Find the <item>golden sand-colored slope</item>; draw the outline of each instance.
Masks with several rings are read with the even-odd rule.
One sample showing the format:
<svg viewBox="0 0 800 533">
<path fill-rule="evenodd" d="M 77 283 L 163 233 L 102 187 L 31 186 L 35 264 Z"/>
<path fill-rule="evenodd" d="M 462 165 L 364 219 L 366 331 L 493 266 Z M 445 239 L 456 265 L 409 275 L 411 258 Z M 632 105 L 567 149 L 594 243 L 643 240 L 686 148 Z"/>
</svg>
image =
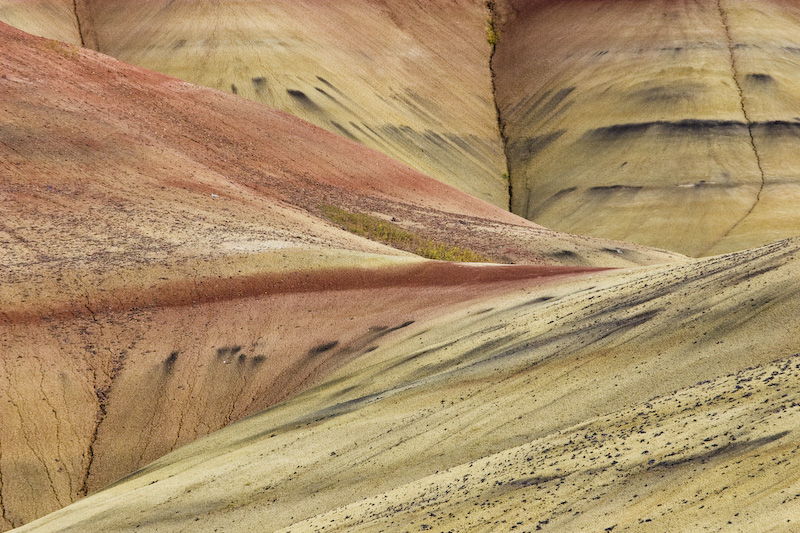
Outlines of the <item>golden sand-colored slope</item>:
<svg viewBox="0 0 800 533">
<path fill-rule="evenodd" d="M 498 298 L 488 297 L 465 308 L 398 331 L 396 337 L 339 369 L 328 381 L 280 405 L 177 450 L 117 484 L 30 525 L 19 531 L 149 530 L 176 531 L 197 526 L 235 530 L 422 529 L 564 529 L 693 530 L 699 527 L 747 530 L 790 530 L 796 516 L 798 487 L 794 454 L 798 448 L 796 390 L 800 272 L 796 258 L 800 244 L 796 240 L 689 264 L 623 271 L 558 285 L 534 287 Z"/>
<path fill-rule="evenodd" d="M 513 211 L 546 226 L 587 235 L 600 235 L 663 247 L 696 256 L 747 248 L 797 234 L 800 223 L 795 207 L 799 197 L 797 147 L 800 70 L 800 18 L 794 2 L 729 0 L 679 1 L 521 1 L 497 2 L 503 29 L 493 63 L 497 81 L 497 96 L 508 144 L 507 150 L 513 188 Z"/>
<path fill-rule="evenodd" d="M 65 29 L 80 23 L 85 45 L 128 62 L 282 109 L 333 132 L 375 148 L 431 176 L 503 208 L 508 206 L 508 185 L 502 144 L 499 134 L 488 65 L 491 50 L 486 35 L 488 12 L 482 0 L 437 1 L 424 3 L 351 0 L 332 2 L 282 0 L 237 2 L 81 0 L 75 3 L 78 17 L 72 11 L 73 1 L 61 1 L 62 27 L 27 22 L 50 16 L 51 6 L 7 1 L 0 2 L 0 19 L 38 35 L 66 40 Z M 73 34 L 71 43 L 83 42 Z"/>
<path fill-rule="evenodd" d="M 544 265 L 626 266 L 686 260 L 675 254 L 610 241 L 566 235 L 547 230 L 423 175 L 368 148 L 261 105 L 138 68 L 76 46 L 39 39 L 0 24 L 0 360 L 0 529 L 15 527 L 61 507 L 176 448 L 316 383 L 341 365 L 409 326 L 485 294 L 504 294 L 521 286 L 584 270 Z M 423 239 L 467 248 L 485 258 L 529 264 L 461 267 L 432 261 L 346 231 L 327 217 L 326 206 L 373 215 Z"/>
</svg>

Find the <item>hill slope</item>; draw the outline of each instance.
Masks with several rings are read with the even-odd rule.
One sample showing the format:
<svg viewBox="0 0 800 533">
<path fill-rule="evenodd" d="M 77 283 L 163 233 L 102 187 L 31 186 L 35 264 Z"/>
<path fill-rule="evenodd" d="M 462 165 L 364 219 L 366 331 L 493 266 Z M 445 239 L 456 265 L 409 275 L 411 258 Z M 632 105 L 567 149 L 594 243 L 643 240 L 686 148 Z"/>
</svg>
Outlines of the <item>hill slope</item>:
<svg viewBox="0 0 800 533">
<path fill-rule="evenodd" d="M 795 160 L 800 103 L 796 98 L 800 69 L 797 7 L 782 1 L 709 0 L 672 2 L 510 0 L 403 3 L 378 0 L 324 3 L 305 1 L 198 2 L 50 1 L 23 2 L 0 0 L 0 19 L 27 30 L 97 49 L 126 61 L 271 105 L 383 152 L 435 178 L 548 227 L 575 233 L 625 240 L 700 257 L 742 249 L 797 235 L 798 170 Z M 499 34 L 495 54 L 490 45 L 489 19 Z M 503 135 L 498 130 L 496 109 L 500 113 Z"/>
<path fill-rule="evenodd" d="M 685 259 L 677 255 L 616 242 L 566 235 L 547 230 L 427 177 L 368 148 L 261 105 L 138 68 L 75 46 L 39 39 L 0 24 L 0 302 L 0 418 L 0 527 L 7 529 L 53 511 L 178 447 L 312 385 L 338 367 L 408 325 L 486 293 L 499 294 L 518 289 L 521 282 L 585 271 L 573 266 L 626 266 Z M 529 265 L 462 266 L 426 261 L 413 253 L 418 247 L 435 257 L 457 250 L 469 257 L 521 262 Z M 364 223 L 395 248 L 354 233 L 353 219 Z"/>
<path fill-rule="evenodd" d="M 308 1 L 190 2 L 153 1 L 141 2 L 80 0 L 66 1 L 30 5 L 0 1 L 0 19 L 35 34 L 80 44 L 137 65 L 189 81 L 235 94 L 291 113 L 335 133 L 361 142 L 440 180 L 503 208 L 508 206 L 508 185 L 502 144 L 499 134 L 488 65 L 490 49 L 486 36 L 487 11 L 483 1 L 401 3 L 382 0 L 323 2 Z M 51 4 L 58 4 L 62 25 L 46 24 L 56 11 Z M 81 36 L 71 31 L 80 23 Z"/>
<path fill-rule="evenodd" d="M 786 528 L 799 488 L 792 454 L 800 447 L 793 397 L 796 388 L 800 276 L 797 240 L 681 266 L 653 267 L 538 288 L 482 301 L 419 326 L 413 325 L 392 340 L 338 370 L 330 380 L 282 404 L 173 452 L 119 483 L 19 531 L 144 530 L 179 531 L 199 522 L 208 529 L 377 530 L 403 525 L 423 529 L 507 528 L 564 530 L 598 526 L 633 530 L 696 527 Z"/>
<path fill-rule="evenodd" d="M 732 0 L 630 2 L 630 1 L 502 1 L 502 35 L 493 61 L 499 106 L 508 142 L 508 162 L 513 181 L 512 211 L 552 228 L 589 235 L 600 235 L 671 249 L 694 256 L 708 255 L 751 247 L 795 235 L 800 224 L 797 209 L 800 170 L 793 154 L 798 148 L 800 66 L 797 5 L 781 1 L 748 2 Z"/>
<path fill-rule="evenodd" d="M 189 529 L 198 525 L 238 529 L 330 527 L 382 529 L 399 520 L 451 528 L 516 526 L 573 529 L 602 523 L 604 528 L 724 527 L 729 522 L 756 529 L 784 526 L 798 489 L 790 455 L 798 448 L 792 401 L 796 372 L 798 297 L 797 240 L 698 261 L 643 247 L 552 232 L 451 188 L 365 147 L 253 102 L 133 67 L 72 45 L 37 39 L 0 25 L 0 243 L 0 371 L 0 527 L 6 529 L 67 506 L 22 530 Z M 741 84 L 742 122 L 726 118 L 729 92 L 719 91 L 720 117 L 600 123 L 584 108 L 589 132 L 636 144 L 684 130 L 709 142 L 684 139 L 677 145 L 704 162 L 703 145 L 740 158 L 743 126 L 761 173 L 775 160 L 791 166 L 786 138 L 763 143 L 748 110 L 748 95 Z M 502 40 L 548 19 L 581 27 L 596 2 L 507 4 Z M 708 241 L 754 185 L 761 190 L 751 208 L 714 247 L 766 238 L 763 226 L 746 229 L 772 195 L 766 172 L 761 183 L 731 182 L 728 208 L 710 216 Z M 737 20 L 786 20 L 775 28 L 792 28 L 789 9 L 767 2 L 757 18 L 740 3 L 717 2 L 733 70 L 756 47 L 738 46 Z M 712 4 L 635 4 L 633 19 L 653 22 L 666 12 L 689 43 L 698 27 L 714 33 Z M 554 87 L 540 104 L 556 121 L 581 93 Z M 426 249 L 435 257 L 457 249 L 469 257 L 518 265 L 461 265 L 421 259 Z M 701 43 L 689 52 L 708 58 L 709 80 L 720 73 L 715 57 L 724 49 Z M 687 246 L 680 216 L 662 227 L 663 237 Z M 634 4 L 611 3 L 600 15 L 613 27 Z M 795 209 L 781 203 L 768 217 L 777 233 Z M 629 185 L 585 183 L 595 193 L 630 193 Z M 63 3 L 32 3 L 24 9 L 52 8 L 53 21 L 64 15 Z M 84 42 L 100 38 L 96 19 L 79 31 Z M 67 505 L 154 461 L 143 470 L 72 505 Z M 623 226 L 646 229 L 650 219 L 632 217 Z M 615 272 L 597 272 L 598 267 L 656 265 Z M 725 206 L 711 195 L 690 206 Z M 686 189 L 717 190 L 717 183 L 694 183 Z M 771 71 L 752 82 L 789 79 Z M 541 79 L 535 66 L 516 82 Z M 532 134 L 510 121 L 505 133 Z M 625 41 L 625 32 L 612 30 L 606 38 Z M 646 151 L 628 150 L 646 161 L 656 141 Z M 767 119 L 785 130 L 793 126 L 783 119 Z M 792 177 L 775 183 L 792 191 Z M 93 5 L 81 2 L 77 20 Z M 504 60 L 498 47 L 498 82 Z"/>
</svg>

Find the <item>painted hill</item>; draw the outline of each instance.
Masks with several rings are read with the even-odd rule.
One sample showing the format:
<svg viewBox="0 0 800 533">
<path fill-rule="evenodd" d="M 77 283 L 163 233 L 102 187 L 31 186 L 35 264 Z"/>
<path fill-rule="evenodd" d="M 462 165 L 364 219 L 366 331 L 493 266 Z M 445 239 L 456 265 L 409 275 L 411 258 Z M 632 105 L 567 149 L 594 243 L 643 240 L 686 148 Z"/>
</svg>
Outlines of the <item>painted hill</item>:
<svg viewBox="0 0 800 533">
<path fill-rule="evenodd" d="M 0 18 L 68 42 L 37 39 L 0 23 L 0 529 L 21 531 L 238 530 L 532 529 L 629 531 L 689 529 L 792 530 L 799 490 L 793 456 L 799 445 L 795 423 L 800 275 L 797 238 L 699 260 L 640 245 L 555 232 L 504 211 L 484 177 L 497 175 L 492 73 L 512 175 L 514 210 L 561 227 L 667 245 L 697 255 L 745 247 L 791 234 L 797 228 L 793 171 L 795 7 L 783 2 L 456 1 L 451 3 L 309 2 L 0 2 Z M 252 101 L 147 70 L 80 47 L 79 43 L 123 56 L 190 79 L 286 107 L 332 131 Z M 442 182 L 454 177 L 486 199 L 479 199 Z"/>
<path fill-rule="evenodd" d="M 328 130 L 375 148 L 433 177 L 505 209 L 509 204 L 506 166 L 497 121 L 488 62 L 491 49 L 485 36 L 488 11 L 482 1 L 402 3 L 379 0 L 319 3 L 315 1 L 195 2 L 64 1 L 34 3 L 0 2 L 0 19 L 34 34 L 80 44 L 131 63 L 195 83 L 233 93 L 291 113 Z M 61 25 L 48 22 L 60 16 Z"/>
<path fill-rule="evenodd" d="M 798 6 L 790 2 L 718 0 L 695 2 L 512 1 L 497 3 L 506 8 L 502 32 L 493 63 L 497 79 L 497 96 L 508 144 L 508 157 L 513 189 L 512 211 L 546 226 L 587 235 L 599 235 L 663 247 L 696 256 L 737 250 L 799 234 L 800 220 L 795 208 L 800 194 L 800 173 L 794 153 L 798 150 L 800 59 Z"/>
<path fill-rule="evenodd" d="M 485 294 L 499 294 L 604 267 L 684 261 L 679 255 L 611 241 L 567 235 L 547 230 L 425 176 L 366 147 L 264 106 L 138 68 L 72 45 L 32 37 L 1 24 L 0 53 L 0 302 L 0 419 L 0 528 L 15 527 L 59 508 L 188 442 L 265 408 L 320 381 L 343 364 L 403 330 Z M 424 256 L 521 263 L 517 265 L 461 265 L 425 260 Z"/>
<path fill-rule="evenodd" d="M 346 1 L 322 3 L 309 0 L 219 2 L 0 0 L 0 19 L 37 34 L 88 46 L 128 62 L 202 85 L 224 90 L 286 111 L 387 154 L 435 178 L 504 208 L 552 229 L 624 240 L 699 256 L 744 249 L 797 235 L 797 169 L 794 161 L 800 104 L 796 97 L 800 69 L 797 7 L 784 1 L 705 0 L 701 2 L 564 1 L 470 0 L 425 2 Z M 497 109 L 504 129 L 501 136 L 497 126 Z"/>
<path fill-rule="evenodd" d="M 651 531 L 712 529 L 792 530 L 799 487 L 794 455 L 800 446 L 797 429 L 798 330 L 800 277 L 797 240 L 689 264 L 614 273 L 554 286 L 534 287 L 498 298 L 488 294 L 466 308 L 406 328 L 390 341 L 339 369 L 330 379 L 282 404 L 179 449 L 111 487 L 25 527 L 19 531 L 182 531 L 199 525 L 208 530 L 352 531 L 506 529 Z"/>
</svg>

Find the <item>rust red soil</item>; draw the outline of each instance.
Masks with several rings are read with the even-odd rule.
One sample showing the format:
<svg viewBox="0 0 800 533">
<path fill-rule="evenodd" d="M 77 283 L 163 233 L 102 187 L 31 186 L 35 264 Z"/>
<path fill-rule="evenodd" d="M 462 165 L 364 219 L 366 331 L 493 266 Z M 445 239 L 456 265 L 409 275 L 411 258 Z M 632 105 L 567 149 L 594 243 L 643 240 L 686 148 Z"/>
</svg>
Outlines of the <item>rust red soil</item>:
<svg viewBox="0 0 800 533">
<path fill-rule="evenodd" d="M 233 299 L 302 293 L 376 289 L 391 289 L 443 288 L 456 286 L 477 288 L 483 285 L 523 281 L 526 287 L 544 281 L 608 270 L 607 268 L 554 266 L 474 264 L 431 261 L 385 268 L 345 268 L 258 274 L 249 276 L 172 281 L 147 290 L 124 288 L 93 298 L 90 307 L 84 302 L 44 302 L 39 305 L 7 309 L 0 313 L 0 319 L 9 322 L 27 322 L 46 315 L 50 318 L 86 316 L 98 312 L 115 312 L 154 307 L 165 308 L 201 304 Z"/>
</svg>

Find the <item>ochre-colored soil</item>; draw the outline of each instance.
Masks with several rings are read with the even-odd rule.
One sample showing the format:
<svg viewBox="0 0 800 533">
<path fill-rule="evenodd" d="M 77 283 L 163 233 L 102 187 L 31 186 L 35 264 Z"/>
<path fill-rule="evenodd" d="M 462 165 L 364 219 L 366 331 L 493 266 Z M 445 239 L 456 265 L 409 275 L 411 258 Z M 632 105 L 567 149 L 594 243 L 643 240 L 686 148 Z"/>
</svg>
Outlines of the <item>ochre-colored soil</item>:
<svg viewBox="0 0 800 533">
<path fill-rule="evenodd" d="M 485 294 L 497 294 L 606 267 L 686 260 L 679 255 L 616 242 L 560 234 L 543 228 L 425 176 L 374 151 L 285 114 L 236 97 L 200 88 L 70 45 L 31 37 L 7 26 L 0 26 L 0 309 L 0 473 L 0 528 L 15 527 L 59 508 L 182 445 L 303 390 L 412 321 L 419 322 Z M 467 247 L 496 260 L 524 265 L 458 265 L 423 261 L 420 257 L 349 233 L 323 218 L 326 204 L 378 216 L 426 238 Z"/>
<path fill-rule="evenodd" d="M 126 480 L 26 527 L 20 531 L 140 530 L 178 531 L 193 527 L 239 530 L 331 530 L 454 529 L 589 530 L 610 528 L 649 531 L 715 529 L 792 531 L 799 491 L 795 454 L 800 447 L 796 412 L 799 293 L 797 240 L 684 265 L 636 269 L 546 286 L 533 286 L 496 298 L 487 294 L 462 309 L 407 326 L 335 372 L 324 382 L 284 403 L 169 454 Z"/>
<path fill-rule="evenodd" d="M 499 107 L 509 141 L 507 150 L 513 188 L 513 211 L 548 227 L 576 233 L 622 239 L 699 256 L 738 250 L 798 235 L 800 216 L 795 208 L 800 198 L 800 171 L 795 154 L 800 146 L 800 98 L 800 6 L 780 0 L 628 1 L 630 0 L 496 1 L 502 13 L 501 36 L 493 62 Z"/>
<path fill-rule="evenodd" d="M 428 175 L 549 228 L 654 246 L 698 257 L 744 249 L 797 235 L 800 219 L 794 207 L 800 200 L 797 163 L 800 80 L 799 8 L 791 2 L 726 0 L 680 1 L 497 0 L 488 4 L 482 0 L 433 1 L 424 3 L 351 0 L 323 3 L 307 0 L 189 2 L 104 0 L 0 0 L 0 20 L 34 33 L 102 51 L 119 59 L 285 110 L 334 133 L 380 151 Z M 489 18 L 500 32 L 495 54 L 489 44 Z"/>
</svg>

